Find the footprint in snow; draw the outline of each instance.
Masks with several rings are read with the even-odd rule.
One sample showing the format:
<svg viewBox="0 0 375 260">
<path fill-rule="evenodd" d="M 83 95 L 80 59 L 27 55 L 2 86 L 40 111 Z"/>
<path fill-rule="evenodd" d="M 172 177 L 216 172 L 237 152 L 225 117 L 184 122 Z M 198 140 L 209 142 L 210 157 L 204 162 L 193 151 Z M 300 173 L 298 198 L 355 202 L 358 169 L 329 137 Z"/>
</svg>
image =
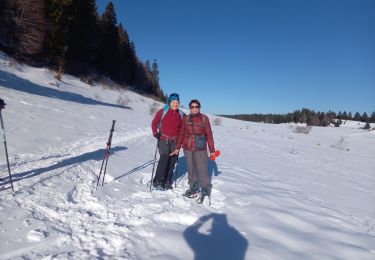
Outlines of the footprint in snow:
<svg viewBox="0 0 375 260">
<path fill-rule="evenodd" d="M 38 242 L 44 239 L 45 239 L 46 235 L 45 233 L 38 230 L 31 230 L 27 235 L 27 239 L 31 242 Z"/>
</svg>

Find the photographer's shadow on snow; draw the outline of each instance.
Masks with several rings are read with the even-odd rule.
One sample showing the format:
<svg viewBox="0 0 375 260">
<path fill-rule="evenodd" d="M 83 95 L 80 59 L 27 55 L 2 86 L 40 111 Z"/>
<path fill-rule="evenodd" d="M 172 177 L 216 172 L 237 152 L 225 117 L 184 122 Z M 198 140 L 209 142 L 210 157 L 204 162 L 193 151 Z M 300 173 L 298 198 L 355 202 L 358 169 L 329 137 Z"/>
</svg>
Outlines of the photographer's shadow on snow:
<svg viewBox="0 0 375 260">
<path fill-rule="evenodd" d="M 103 160 L 104 153 L 105 149 L 98 149 L 98 150 L 90 152 L 85 153 L 77 156 L 68 158 L 51 165 L 43 168 L 39 168 L 31 170 L 24 172 L 13 174 L 12 175 L 13 182 L 15 182 L 23 179 L 30 178 L 40 175 L 44 173 L 58 169 L 76 165 L 84 162 L 92 160 L 99 161 Z M 127 148 L 123 146 L 118 146 L 111 148 L 111 154 L 126 150 Z M 1 186 L 6 185 L 10 183 L 9 177 L 5 177 L 5 182 L 0 183 Z"/>
<path fill-rule="evenodd" d="M 184 176 L 187 172 L 186 160 L 185 156 L 179 157 L 178 164 L 175 170 L 176 178 L 178 178 L 178 179 Z M 218 170 L 218 167 L 216 161 L 215 161 L 208 159 L 208 172 L 211 179 L 213 175 L 214 176 L 217 176 L 222 173 Z"/>
<path fill-rule="evenodd" d="M 224 214 L 211 213 L 211 214 L 203 216 L 192 225 L 187 228 L 184 232 L 183 235 L 187 243 L 195 254 L 194 260 L 207 260 L 211 259 L 220 260 L 241 260 L 245 259 L 246 252 L 249 244 L 246 238 L 241 235 L 237 230 L 228 224 L 227 216 Z M 211 225 L 208 230 L 204 230 L 210 223 L 207 223 L 211 220 Z"/>
<path fill-rule="evenodd" d="M 0 85 L 3 87 L 13 89 L 19 91 L 25 92 L 30 94 L 42 96 L 72 102 L 88 105 L 99 105 L 113 107 L 129 109 L 131 108 L 126 106 L 115 104 L 107 103 L 83 96 L 82 95 L 66 91 L 62 91 L 52 88 L 45 87 L 31 82 L 30 81 L 4 71 L 0 70 Z"/>
</svg>

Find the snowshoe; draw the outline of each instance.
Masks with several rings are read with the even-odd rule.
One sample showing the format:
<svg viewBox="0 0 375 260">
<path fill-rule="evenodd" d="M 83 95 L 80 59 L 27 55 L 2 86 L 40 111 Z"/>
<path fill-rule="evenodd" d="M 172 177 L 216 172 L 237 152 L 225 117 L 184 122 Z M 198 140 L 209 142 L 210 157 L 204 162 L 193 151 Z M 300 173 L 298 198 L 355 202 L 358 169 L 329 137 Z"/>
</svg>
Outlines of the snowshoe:
<svg viewBox="0 0 375 260">
<path fill-rule="evenodd" d="M 209 205 L 211 205 L 211 188 L 209 187 L 207 188 L 202 188 L 202 190 L 200 194 L 200 196 L 197 201 L 198 204 L 203 204 L 204 201 L 207 196 L 209 200 Z"/>
<path fill-rule="evenodd" d="M 200 190 L 198 185 L 195 184 L 189 188 L 183 195 L 184 196 L 188 198 L 196 198 L 199 194 Z"/>
<path fill-rule="evenodd" d="M 170 183 L 165 183 L 164 186 L 164 190 L 173 190 L 173 185 Z"/>
<path fill-rule="evenodd" d="M 163 191 L 164 191 L 164 188 L 162 184 L 157 182 L 158 183 L 155 183 L 153 184 L 154 190 Z"/>
</svg>

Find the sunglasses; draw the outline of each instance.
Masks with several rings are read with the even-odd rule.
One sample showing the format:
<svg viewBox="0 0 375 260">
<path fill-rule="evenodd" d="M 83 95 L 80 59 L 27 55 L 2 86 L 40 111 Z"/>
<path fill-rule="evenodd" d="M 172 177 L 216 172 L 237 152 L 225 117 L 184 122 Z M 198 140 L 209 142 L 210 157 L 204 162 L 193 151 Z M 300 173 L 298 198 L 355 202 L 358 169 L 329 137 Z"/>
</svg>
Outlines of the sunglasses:
<svg viewBox="0 0 375 260">
<path fill-rule="evenodd" d="M 199 106 L 190 106 L 190 109 L 199 108 L 201 107 Z"/>
</svg>

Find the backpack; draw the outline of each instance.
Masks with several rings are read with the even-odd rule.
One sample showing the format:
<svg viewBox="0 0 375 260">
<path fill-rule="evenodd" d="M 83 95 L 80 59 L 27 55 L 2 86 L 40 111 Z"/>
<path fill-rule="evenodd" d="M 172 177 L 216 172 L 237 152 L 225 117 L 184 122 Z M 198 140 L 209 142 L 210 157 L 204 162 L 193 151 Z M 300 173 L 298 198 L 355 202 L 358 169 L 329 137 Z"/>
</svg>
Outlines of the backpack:
<svg viewBox="0 0 375 260">
<path fill-rule="evenodd" d="M 166 104 L 163 109 L 163 110 L 162 116 L 158 124 L 158 126 L 157 126 L 160 131 L 161 131 L 162 121 L 164 117 L 168 111 L 169 110 L 169 106 L 170 105 Z M 183 111 L 179 110 L 179 111 L 181 118 L 182 120 L 185 114 Z"/>
<path fill-rule="evenodd" d="M 206 147 L 207 145 L 207 140 L 205 135 L 196 135 L 194 128 L 194 122 L 191 116 L 189 114 L 187 120 L 186 118 L 185 129 L 186 129 L 189 122 L 192 126 L 192 129 L 194 137 L 195 143 L 195 148 L 199 150 L 200 150 Z M 196 124 L 199 125 L 203 128 L 206 128 L 206 116 L 204 115 L 202 115 L 202 124 Z"/>
</svg>

